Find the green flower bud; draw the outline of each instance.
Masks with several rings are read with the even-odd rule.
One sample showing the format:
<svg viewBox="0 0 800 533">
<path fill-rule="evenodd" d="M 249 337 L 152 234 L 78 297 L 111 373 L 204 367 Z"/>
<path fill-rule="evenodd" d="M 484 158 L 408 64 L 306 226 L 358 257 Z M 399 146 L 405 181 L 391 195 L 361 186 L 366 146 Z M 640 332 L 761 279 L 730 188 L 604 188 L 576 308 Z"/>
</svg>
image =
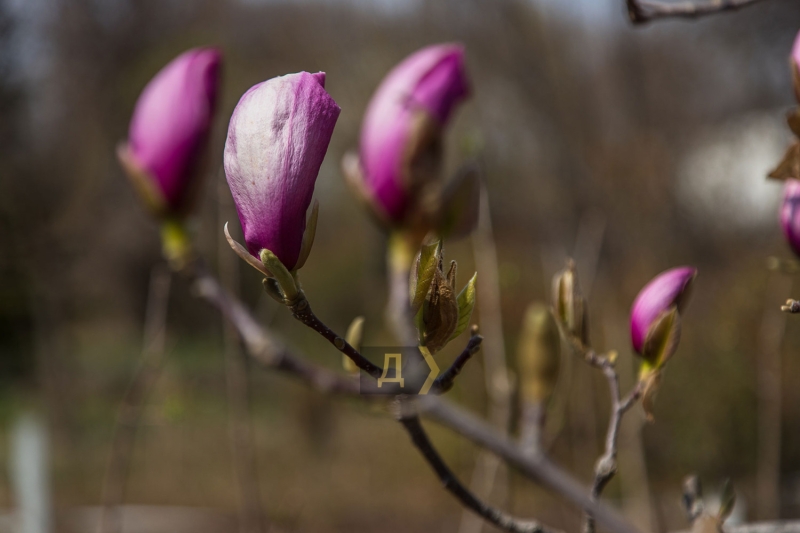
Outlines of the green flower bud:
<svg viewBox="0 0 800 533">
<path fill-rule="evenodd" d="M 525 315 L 517 351 L 521 395 L 524 402 L 542 404 L 548 401 L 554 390 L 558 377 L 560 363 L 561 347 L 560 336 L 557 324 L 550 310 L 542 304 L 536 303 L 530 306 Z"/>
<path fill-rule="evenodd" d="M 555 317 L 568 335 L 579 341 L 584 346 L 588 345 L 588 328 L 587 305 L 580 288 L 574 262 L 569 260 L 566 267 L 555 275 L 553 281 L 553 305 Z"/>
</svg>

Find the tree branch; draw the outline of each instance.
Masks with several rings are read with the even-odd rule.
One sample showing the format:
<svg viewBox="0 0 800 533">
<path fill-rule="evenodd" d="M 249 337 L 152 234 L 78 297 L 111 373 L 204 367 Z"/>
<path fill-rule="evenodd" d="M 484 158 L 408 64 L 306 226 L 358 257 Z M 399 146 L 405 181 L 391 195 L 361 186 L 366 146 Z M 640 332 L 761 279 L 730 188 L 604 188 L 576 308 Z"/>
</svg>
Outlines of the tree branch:
<svg viewBox="0 0 800 533">
<path fill-rule="evenodd" d="M 458 433 L 474 443 L 496 454 L 529 478 L 539 483 L 595 516 L 598 522 L 610 530 L 619 533 L 633 533 L 638 531 L 620 516 L 618 512 L 606 505 L 592 500 L 586 493 L 585 487 L 547 459 L 543 454 L 529 455 L 516 443 L 511 441 L 506 435 L 501 434 L 483 420 L 440 397 L 429 396 L 417 397 L 417 406 L 420 413 L 426 414 L 436 421 Z"/>
<path fill-rule="evenodd" d="M 726 11 L 734 11 L 755 4 L 762 0 L 707 0 L 702 3 L 696 3 L 688 0 L 673 2 L 654 0 L 626 0 L 626 4 L 630 21 L 635 24 L 643 24 L 653 20 L 664 18 L 696 18 Z"/>
<path fill-rule="evenodd" d="M 477 327 L 473 326 L 472 335 L 462 353 L 458 356 L 447 370 L 436 378 L 430 391 L 435 394 L 441 394 L 445 393 L 451 389 L 456 378 L 470 359 L 479 351 L 484 338 L 478 334 Z"/>
<path fill-rule="evenodd" d="M 299 298 L 289 306 L 293 316 L 307 326 L 318 333 L 331 343 L 335 348 L 348 357 L 362 370 L 377 380 L 382 376 L 383 370 L 380 366 L 374 364 L 367 359 L 362 355 L 342 337 L 337 334 L 322 322 L 313 312 L 308 301 L 302 293 L 300 298 Z"/>
<path fill-rule="evenodd" d="M 418 415 L 401 412 L 405 409 L 401 404 L 398 420 L 407 431 L 412 441 L 436 473 L 446 489 L 450 491 L 466 507 L 487 521 L 506 531 L 514 533 L 561 533 L 547 528 L 535 521 L 524 521 L 506 514 L 488 505 L 480 500 L 463 485 L 445 463 L 431 442 L 422 425 Z"/>
<path fill-rule="evenodd" d="M 621 398 L 619 378 L 613 362 L 607 357 L 601 357 L 597 359 L 597 363 L 602 370 L 608 382 L 612 401 L 611 412 L 607 433 L 604 453 L 598 460 L 595 467 L 595 476 L 591 490 L 591 499 L 596 500 L 614 476 L 617 469 L 616 459 L 617 455 L 617 443 L 621 421 L 624 415 L 641 395 L 642 390 L 639 382 L 625 398 Z M 583 529 L 584 533 L 594 533 L 595 529 L 594 519 L 591 514 L 587 513 Z"/>
<path fill-rule="evenodd" d="M 640 533 L 633 527 L 608 506 L 590 500 L 582 486 L 542 456 L 527 457 L 518 446 L 486 423 L 458 407 L 435 396 L 428 395 L 415 400 L 421 410 L 440 423 L 499 456 L 516 467 L 528 477 L 543 484 L 584 510 L 592 513 L 600 523 L 615 533 Z M 202 266 L 196 263 L 185 272 L 194 280 L 197 294 L 219 309 L 235 326 L 244 340 L 247 351 L 255 360 L 267 367 L 291 374 L 323 392 L 355 396 L 365 400 L 375 399 L 359 395 L 359 384 L 357 379 L 339 374 L 313 364 L 293 354 L 258 325 L 242 304 L 232 298 Z M 332 333 L 334 339 L 341 338 Z"/>
</svg>

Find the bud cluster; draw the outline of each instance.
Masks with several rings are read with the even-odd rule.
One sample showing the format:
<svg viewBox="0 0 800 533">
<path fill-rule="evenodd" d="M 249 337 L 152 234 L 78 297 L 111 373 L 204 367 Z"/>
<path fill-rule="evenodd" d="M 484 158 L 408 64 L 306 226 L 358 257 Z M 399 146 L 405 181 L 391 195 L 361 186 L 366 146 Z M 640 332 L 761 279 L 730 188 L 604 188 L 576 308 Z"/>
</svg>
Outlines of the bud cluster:
<svg viewBox="0 0 800 533">
<path fill-rule="evenodd" d="M 642 358 L 639 376 L 644 408 L 649 416 L 652 411 L 652 402 L 661 379 L 661 371 L 677 349 L 680 336 L 680 316 L 688 301 L 697 271 L 694 267 L 678 267 L 659 274 L 640 291 L 633 304 L 630 315 L 631 342 L 634 352 Z M 617 353 L 611 352 L 604 357 L 598 356 L 589 345 L 587 303 L 581 292 L 574 264 L 570 259 L 565 268 L 554 276 L 553 287 L 553 310 L 557 323 L 576 351 L 582 355 L 591 363 L 597 365 L 614 364 Z"/>
</svg>

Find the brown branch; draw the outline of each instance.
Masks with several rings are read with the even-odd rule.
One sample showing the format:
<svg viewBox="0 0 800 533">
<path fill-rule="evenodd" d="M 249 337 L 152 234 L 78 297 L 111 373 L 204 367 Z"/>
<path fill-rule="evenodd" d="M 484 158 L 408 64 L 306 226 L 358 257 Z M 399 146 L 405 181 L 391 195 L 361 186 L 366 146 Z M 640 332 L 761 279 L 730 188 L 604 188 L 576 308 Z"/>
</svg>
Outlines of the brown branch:
<svg viewBox="0 0 800 533">
<path fill-rule="evenodd" d="M 591 490 L 591 498 L 596 501 L 606 486 L 615 475 L 617 468 L 617 444 L 620 426 L 624 415 L 641 395 L 643 391 L 639 382 L 625 398 L 621 397 L 619 378 L 613 362 L 607 357 L 598 357 L 597 362 L 602 370 L 608 382 L 612 401 L 610 418 L 606 437 L 605 450 L 603 454 L 598 460 L 595 466 L 595 476 Z M 587 513 L 583 529 L 584 533 L 594 533 L 595 529 L 594 519 L 591 514 Z"/>
<path fill-rule="evenodd" d="M 524 521 L 502 512 L 479 499 L 463 485 L 449 468 L 435 449 L 423 429 L 417 415 L 407 415 L 408 398 L 397 397 L 400 414 L 398 419 L 406 430 L 414 443 L 443 482 L 445 488 L 466 507 L 493 524 L 511 533 L 554 533 L 543 528 L 538 522 Z M 293 316 L 330 341 L 338 351 L 346 355 L 374 378 L 378 380 L 382 375 L 382 369 L 370 363 L 360 353 L 324 324 L 319 318 L 314 315 L 306 298 L 301 292 L 301 297 L 290 305 Z M 464 350 L 444 374 L 437 378 L 431 392 L 439 395 L 452 388 L 454 380 L 469 360 L 479 349 L 483 338 L 477 334 L 477 328 L 472 328 L 472 336 Z M 393 291 L 398 294 L 408 295 L 407 283 L 406 289 Z M 394 277 L 395 284 L 401 279 L 408 280 L 408 275 Z M 359 365 L 362 360 L 370 364 Z"/>
<path fill-rule="evenodd" d="M 698 18 L 704 16 L 727 11 L 734 11 L 757 3 L 762 0 L 706 0 L 701 3 L 697 3 L 687 0 L 674 2 L 654 0 L 626 0 L 626 4 L 630 21 L 635 24 L 642 24 L 656 19 L 667 18 Z"/>
<path fill-rule="evenodd" d="M 479 351 L 483 340 L 483 337 L 477 333 L 477 328 L 473 326 L 473 330 L 472 335 L 462 353 L 457 357 L 449 368 L 439 376 L 435 380 L 431 389 L 431 393 L 438 394 L 442 394 L 448 392 L 452 387 L 456 378 L 470 359 Z"/>
<path fill-rule="evenodd" d="M 121 530 L 119 507 L 123 500 L 136 434 L 145 405 L 146 400 L 159 374 L 164 351 L 166 320 L 171 281 L 171 273 L 165 264 L 159 264 L 152 268 L 146 307 L 143 348 L 141 358 L 137 369 L 129 384 L 119 409 L 113 432 L 110 452 L 106 469 L 101 500 L 103 505 L 98 531 L 102 533 L 113 533 Z"/>
<path fill-rule="evenodd" d="M 383 370 L 380 366 L 374 364 L 361 354 L 342 337 L 337 334 L 322 322 L 313 312 L 308 301 L 301 292 L 299 297 L 289 306 L 293 316 L 302 323 L 318 333 L 331 343 L 335 348 L 348 357 L 362 370 L 374 378 L 378 379 L 382 376 Z"/>
<path fill-rule="evenodd" d="M 638 531 L 619 515 L 617 511 L 604 504 L 594 501 L 586 494 L 585 487 L 547 459 L 543 454 L 529 455 L 518 445 L 483 420 L 440 397 L 430 395 L 417 398 L 417 406 L 420 413 L 426 414 L 439 423 L 451 429 L 476 444 L 494 453 L 516 468 L 527 477 L 543 485 L 588 512 L 592 513 L 598 522 L 611 531 L 619 533 L 633 533 Z"/>
<path fill-rule="evenodd" d="M 623 398 L 620 391 L 619 377 L 615 367 L 615 357 L 607 354 L 600 354 L 590 347 L 585 345 L 582 340 L 575 336 L 565 332 L 574 351 L 583 357 L 589 365 L 601 370 L 608 381 L 612 404 L 611 411 L 604 452 L 595 465 L 595 476 L 590 491 L 590 498 L 595 502 L 616 473 L 617 467 L 617 442 L 622 419 L 625 414 L 643 394 L 643 387 L 641 382 L 637 383 L 627 396 Z M 595 533 L 595 520 L 591 513 L 587 511 L 584 523 L 583 533 Z"/>
<path fill-rule="evenodd" d="M 506 531 L 514 533 L 557 533 L 535 521 L 523 521 L 499 511 L 480 500 L 462 484 L 446 464 L 431 442 L 422 425 L 419 416 L 415 414 L 401 413 L 398 419 L 409 434 L 413 443 L 434 470 L 446 489 L 455 495 L 465 506 L 488 522 Z"/>
<path fill-rule="evenodd" d="M 606 505 L 592 501 L 585 493 L 585 488 L 542 456 L 527 457 L 518 446 L 489 425 L 458 407 L 435 396 L 428 395 L 415 400 L 423 411 L 442 424 L 496 454 L 515 466 L 528 477 L 545 485 L 584 510 L 592 513 L 600 523 L 615 533 L 639 533 L 636 529 L 620 517 L 618 513 Z M 222 289 L 214 278 L 196 263 L 188 273 L 194 280 L 197 294 L 219 309 L 235 326 L 244 340 L 248 353 L 257 361 L 266 366 L 298 377 L 322 392 L 345 394 L 368 400 L 375 398 L 359 395 L 359 381 L 313 364 L 295 355 L 261 328 L 243 306 Z M 340 338 L 330 331 L 332 338 Z M 336 347 L 335 340 L 328 339 Z"/>
</svg>

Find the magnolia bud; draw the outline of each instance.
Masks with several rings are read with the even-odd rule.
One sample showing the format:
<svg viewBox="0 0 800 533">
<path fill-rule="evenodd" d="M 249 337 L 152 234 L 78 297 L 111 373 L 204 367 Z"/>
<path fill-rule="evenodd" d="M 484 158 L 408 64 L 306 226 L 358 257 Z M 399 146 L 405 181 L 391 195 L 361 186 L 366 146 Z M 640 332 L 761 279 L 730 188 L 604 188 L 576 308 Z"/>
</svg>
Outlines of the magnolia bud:
<svg viewBox="0 0 800 533">
<path fill-rule="evenodd" d="M 553 279 L 553 306 L 556 319 L 570 336 L 580 341 L 583 346 L 588 345 L 588 326 L 587 305 L 580 289 L 574 262 L 569 260 L 566 267 L 555 275 Z"/>
<path fill-rule="evenodd" d="M 168 217 L 182 217 L 190 208 L 199 185 L 200 161 L 205 148 L 215 109 L 220 79 L 221 55 L 216 49 L 198 48 L 183 53 L 163 68 L 148 84 L 140 95 L 132 116 L 127 143 L 121 145 L 118 150 L 120 161 L 143 199 L 156 215 Z"/>
<path fill-rule="evenodd" d="M 469 93 L 463 58 L 464 51 L 461 45 L 445 44 L 429 46 L 410 56 L 394 68 L 381 83 L 367 109 L 362 126 L 360 146 L 360 172 L 347 172 L 352 182 L 352 175 L 364 181 L 355 188 L 368 197 L 372 208 L 380 219 L 393 226 L 406 225 L 420 199 L 425 196 L 424 188 L 438 181 L 441 166 L 442 134 L 454 109 Z"/>
<path fill-rule="evenodd" d="M 231 117 L 224 155 L 225 172 L 243 230 L 248 251 L 254 257 L 261 258 L 263 249 L 271 251 L 290 272 L 299 268 L 307 255 L 313 235 L 304 237 L 306 230 L 306 213 L 310 204 L 317 176 L 341 109 L 324 89 L 325 74 L 301 72 L 271 79 L 254 86 L 242 96 Z"/>
<path fill-rule="evenodd" d="M 458 307 L 455 290 L 457 264 L 455 260 L 451 262 L 446 278 L 440 262 L 434 274 L 427 298 L 423 306 L 423 314 L 424 332 L 421 343 L 432 353 L 437 352 L 447 344 L 455 330 L 458 322 Z"/>
<path fill-rule="evenodd" d="M 412 270 L 410 299 L 412 311 L 416 313 L 415 321 L 419 334 L 420 343 L 428 349 L 431 354 L 435 353 L 460 334 L 467 328 L 475 302 L 477 272 L 456 297 L 455 293 L 457 265 L 455 261 L 451 262 L 447 275 L 443 269 L 443 259 L 440 241 L 422 247 Z"/>
<path fill-rule="evenodd" d="M 542 304 L 535 303 L 531 305 L 526 312 L 520 336 L 517 352 L 522 401 L 539 404 L 546 403 L 552 394 L 558 378 L 561 351 L 560 336 L 556 322 L 550 310 Z"/>
<path fill-rule="evenodd" d="M 643 288 L 637 296 L 632 307 L 630 321 L 632 345 L 635 351 L 642 356 L 651 367 L 656 368 L 663 366 L 676 350 L 680 334 L 680 313 L 688 301 L 692 283 L 698 272 L 694 267 L 679 267 L 661 273 Z"/>
</svg>

